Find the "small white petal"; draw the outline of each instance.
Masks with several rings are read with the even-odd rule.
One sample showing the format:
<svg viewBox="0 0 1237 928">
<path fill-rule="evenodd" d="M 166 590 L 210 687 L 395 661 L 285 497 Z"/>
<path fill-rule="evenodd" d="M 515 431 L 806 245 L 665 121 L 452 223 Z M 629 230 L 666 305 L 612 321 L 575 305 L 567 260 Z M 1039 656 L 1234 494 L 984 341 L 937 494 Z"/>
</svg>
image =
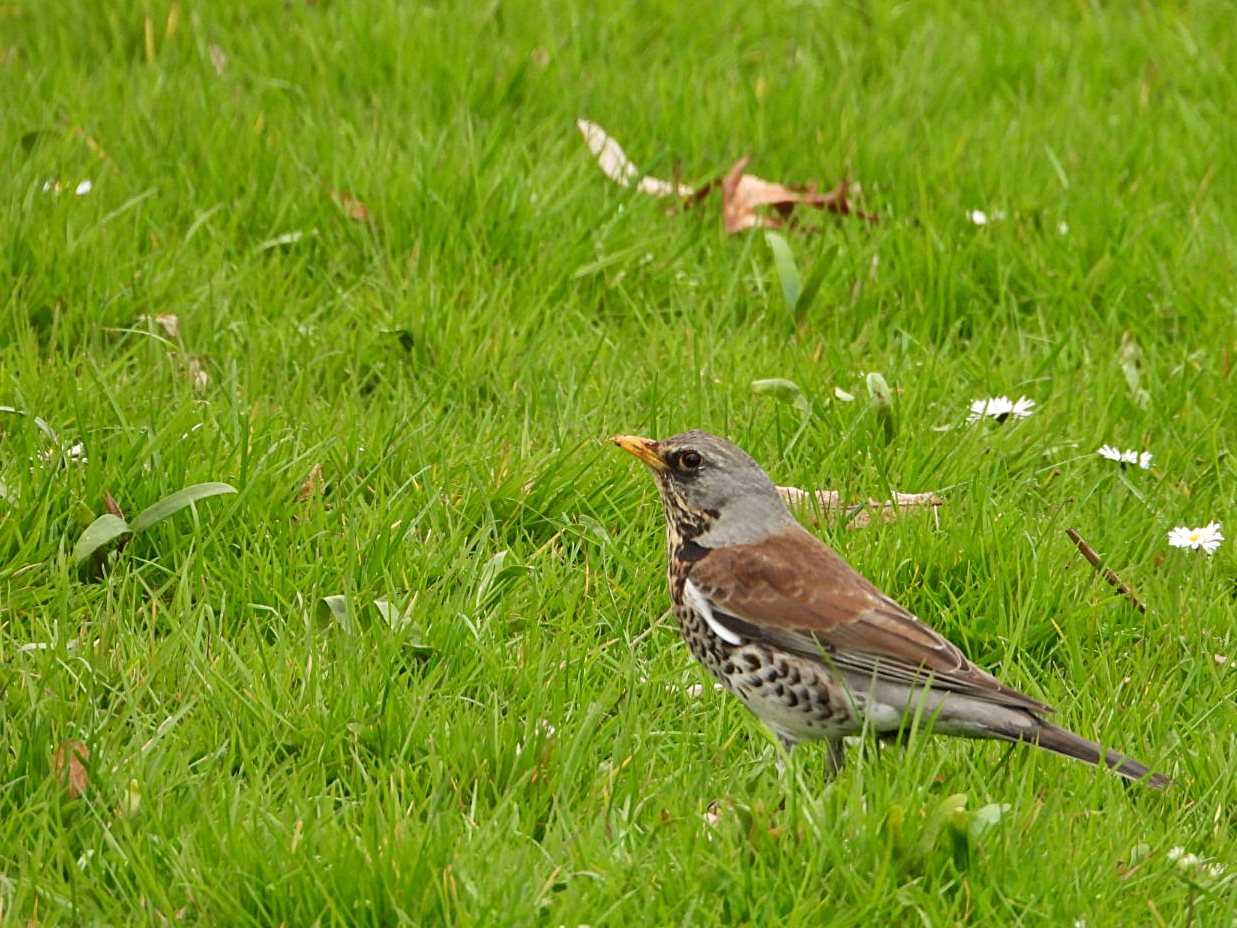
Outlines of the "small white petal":
<svg viewBox="0 0 1237 928">
<path fill-rule="evenodd" d="M 1034 400 L 1021 396 L 1017 402 L 1013 404 L 1011 409 L 1012 415 L 1016 418 L 1026 418 L 1030 416 L 1036 404 Z"/>
<path fill-rule="evenodd" d="M 93 188 L 93 184 L 91 180 L 87 179 L 80 182 L 75 189 L 75 195 L 79 196 L 83 196 L 91 192 Z"/>
<path fill-rule="evenodd" d="M 967 219 L 977 226 L 985 226 L 989 221 L 987 214 L 981 210 L 971 210 L 966 213 Z"/>
</svg>

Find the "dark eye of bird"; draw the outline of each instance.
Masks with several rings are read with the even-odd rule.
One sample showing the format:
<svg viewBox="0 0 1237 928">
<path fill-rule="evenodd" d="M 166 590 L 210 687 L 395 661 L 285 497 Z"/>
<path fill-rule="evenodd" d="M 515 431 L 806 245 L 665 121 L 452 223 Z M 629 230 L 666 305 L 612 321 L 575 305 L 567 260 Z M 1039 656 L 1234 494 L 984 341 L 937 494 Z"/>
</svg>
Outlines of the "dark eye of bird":
<svg viewBox="0 0 1237 928">
<path fill-rule="evenodd" d="M 703 462 L 701 454 L 693 449 L 682 452 L 677 463 L 680 469 L 685 470 L 694 470 L 700 467 Z"/>
</svg>

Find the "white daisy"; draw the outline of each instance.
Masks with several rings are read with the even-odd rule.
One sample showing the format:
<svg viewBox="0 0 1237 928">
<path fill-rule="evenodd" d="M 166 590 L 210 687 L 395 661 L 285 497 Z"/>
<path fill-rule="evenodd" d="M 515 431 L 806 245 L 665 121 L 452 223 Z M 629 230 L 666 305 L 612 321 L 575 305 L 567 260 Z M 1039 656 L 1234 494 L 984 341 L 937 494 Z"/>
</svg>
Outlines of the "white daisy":
<svg viewBox="0 0 1237 928">
<path fill-rule="evenodd" d="M 995 210 L 989 214 L 982 210 L 976 209 L 966 211 L 966 218 L 973 224 L 977 226 L 984 226 L 994 221 L 1004 220 L 1007 216 L 1003 210 Z"/>
<path fill-rule="evenodd" d="M 1181 847 L 1173 847 L 1166 854 L 1167 858 L 1175 863 L 1181 870 L 1189 872 L 1193 875 L 1218 879 L 1224 875 L 1225 867 L 1221 864 L 1202 858 L 1195 854 L 1187 852 Z"/>
<path fill-rule="evenodd" d="M 967 422 L 975 422 L 987 417 L 1002 423 L 1010 418 L 1021 419 L 1029 417 L 1032 413 L 1035 402 L 1023 396 L 1015 402 L 1010 400 L 1005 395 L 984 400 L 976 400 L 971 403 Z"/>
<path fill-rule="evenodd" d="M 55 461 L 58 457 L 63 460 L 84 464 L 89 462 L 83 442 L 77 442 L 71 446 L 58 449 L 54 446 L 37 452 L 37 457 L 40 461 L 48 462 Z"/>
<path fill-rule="evenodd" d="M 1173 547 L 1197 549 L 1202 549 L 1208 554 L 1213 553 L 1219 546 L 1224 537 L 1221 533 L 1221 523 L 1212 521 L 1206 526 L 1197 528 L 1177 527 L 1168 532 L 1168 543 Z"/>
<path fill-rule="evenodd" d="M 1105 458 L 1121 464 L 1123 468 L 1127 465 L 1135 465 L 1142 469 L 1150 469 L 1153 456 L 1151 452 L 1140 452 L 1130 449 L 1121 452 L 1117 447 L 1105 444 L 1096 453 Z"/>
</svg>

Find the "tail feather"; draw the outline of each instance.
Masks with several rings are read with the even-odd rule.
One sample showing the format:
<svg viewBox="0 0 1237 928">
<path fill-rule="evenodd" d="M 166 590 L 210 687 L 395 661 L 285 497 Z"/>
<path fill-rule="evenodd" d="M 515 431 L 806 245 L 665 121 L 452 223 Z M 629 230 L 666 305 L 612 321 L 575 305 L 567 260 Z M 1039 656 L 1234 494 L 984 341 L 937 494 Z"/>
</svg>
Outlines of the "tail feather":
<svg viewBox="0 0 1237 928">
<path fill-rule="evenodd" d="M 1068 730 L 1037 718 L 1038 725 L 1032 729 L 1018 732 L 1013 739 L 1037 746 L 1048 751 L 1094 765 L 1104 764 L 1118 774 L 1132 780 L 1141 781 L 1154 789 L 1163 789 L 1174 782 L 1163 774 L 1153 771 L 1141 762 L 1111 750 L 1102 752 L 1098 745 Z"/>
</svg>

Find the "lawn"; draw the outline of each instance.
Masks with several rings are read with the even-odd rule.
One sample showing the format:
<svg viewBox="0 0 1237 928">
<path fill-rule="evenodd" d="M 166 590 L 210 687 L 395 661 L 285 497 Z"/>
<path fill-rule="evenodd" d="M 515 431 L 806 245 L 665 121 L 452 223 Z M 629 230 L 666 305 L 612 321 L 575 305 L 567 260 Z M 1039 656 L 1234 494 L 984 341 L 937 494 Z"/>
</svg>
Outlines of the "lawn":
<svg viewBox="0 0 1237 928">
<path fill-rule="evenodd" d="M 1237 905 L 1237 550 L 1228 537 L 1212 552 L 1170 546 L 1169 531 L 1217 523 L 1237 534 L 1237 173 L 1237 38 L 1225 3 L 670 2 L 310 3 L 24 1 L 0 6 L 0 237 L 0 923 L 7 925 L 986 925 L 1063 926 L 1229 925 Z M 845 558 L 1006 682 L 1058 708 L 1061 724 L 1134 755 L 1177 781 L 1162 794 L 1033 749 L 912 734 L 905 746 L 850 745 L 848 767 L 826 784 L 823 747 L 802 745 L 779 774 L 775 741 L 695 663 L 667 617 L 663 516 L 644 468 L 604 440 L 616 432 L 662 437 L 696 426 L 739 442 L 783 485 L 837 491 L 850 503 L 932 492 L 940 505 L 802 515 Z M 576 128 L 579 117 L 602 125 L 643 171 L 700 188 L 750 154 L 749 172 L 783 184 L 849 184 L 851 204 L 879 220 L 797 207 L 791 226 L 726 233 L 718 189 L 685 208 L 607 179 Z M 1034 401 L 1029 417 L 967 421 L 972 402 L 998 396 Z M 1145 612 L 1082 556 L 1072 528 L 1132 592 Z M 1153 455 L 1147 468 L 1097 455 L 1103 444 Z M 213 482 L 221 492 L 176 509 L 178 491 Z M 79 543 L 101 515 L 111 543 Z"/>
</svg>

